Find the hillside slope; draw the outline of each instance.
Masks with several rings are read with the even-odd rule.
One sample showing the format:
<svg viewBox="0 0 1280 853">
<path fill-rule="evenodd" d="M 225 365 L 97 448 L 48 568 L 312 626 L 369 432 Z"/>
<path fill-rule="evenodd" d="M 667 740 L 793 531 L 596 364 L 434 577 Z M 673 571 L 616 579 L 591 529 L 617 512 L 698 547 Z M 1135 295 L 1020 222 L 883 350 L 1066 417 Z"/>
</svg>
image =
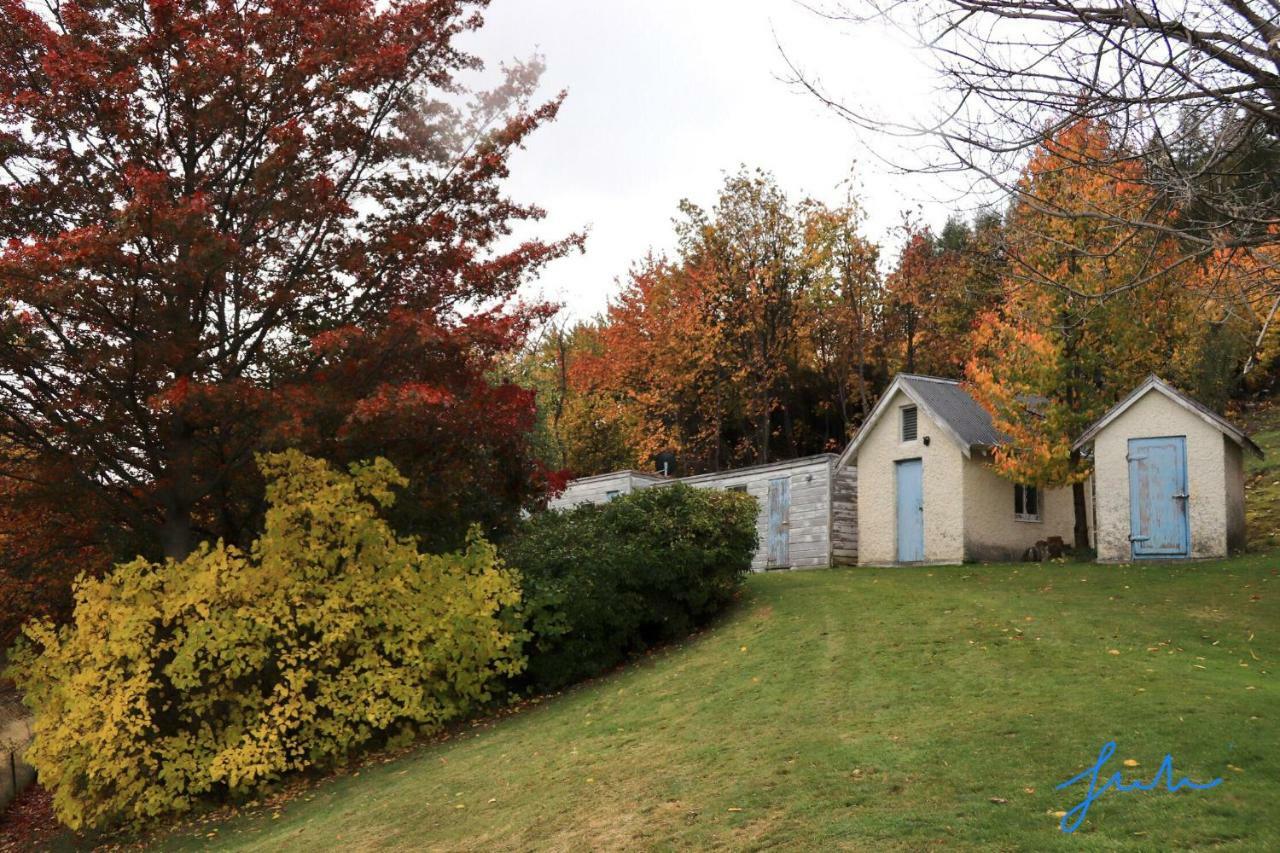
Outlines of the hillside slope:
<svg viewBox="0 0 1280 853">
<path fill-rule="evenodd" d="M 1280 796 L 1280 693 L 1273 670 L 1280 655 L 1280 580 L 1272 558 L 1253 557 L 1224 564 L 1137 567 L 1017 566 L 829 571 L 752 577 L 742 606 L 716 630 L 627 670 L 495 723 L 315 787 L 285 805 L 223 823 L 197 824 L 160 842 L 160 846 L 235 849 L 497 849 L 823 847 L 902 850 L 927 848 L 1076 849 L 1087 837 L 1104 849 L 1203 848 L 1280 849 L 1280 821 L 1272 805 Z M 1052 813 L 1072 807 L 1084 791 L 1054 792 L 1053 786 L 1089 766 L 1109 738 L 1120 744 L 1111 769 L 1149 778 L 1166 753 L 1173 753 L 1178 776 L 1226 779 L 1213 791 L 1109 794 L 1094 806 L 1078 835 L 1063 835 Z"/>
<path fill-rule="evenodd" d="M 1245 423 L 1255 441 L 1266 455 L 1261 459 L 1246 453 L 1246 511 L 1250 549 L 1261 550 L 1280 546 L 1280 406 L 1269 403 L 1255 407 L 1248 413 Z"/>
</svg>

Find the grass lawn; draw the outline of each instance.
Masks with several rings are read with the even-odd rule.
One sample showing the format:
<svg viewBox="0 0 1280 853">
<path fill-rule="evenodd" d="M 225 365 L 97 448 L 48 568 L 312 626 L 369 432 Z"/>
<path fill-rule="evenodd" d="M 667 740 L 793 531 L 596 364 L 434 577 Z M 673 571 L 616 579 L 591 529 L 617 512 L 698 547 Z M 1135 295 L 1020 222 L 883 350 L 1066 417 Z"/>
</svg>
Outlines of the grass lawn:
<svg viewBox="0 0 1280 853">
<path fill-rule="evenodd" d="M 1262 460 L 1251 454 L 1246 454 L 1246 514 L 1248 535 L 1251 549 L 1262 549 L 1280 546 L 1280 425 L 1269 425 L 1264 430 L 1253 435 L 1255 442 L 1267 452 Z"/>
<path fill-rule="evenodd" d="M 1148 566 L 1040 565 L 842 570 L 753 576 L 742 604 L 712 631 L 611 677 L 575 689 L 521 713 L 316 786 L 274 810 L 191 828 L 158 841 L 161 846 L 251 849 L 451 849 L 764 847 L 905 850 L 946 848 L 1143 850 L 1179 848 L 1280 849 L 1280 685 L 1280 558 L 1253 556 L 1228 563 Z M 1075 835 L 1063 835 L 1053 814 L 1079 803 L 1085 789 L 1055 792 L 1053 786 L 1091 765 L 1107 739 L 1120 744 L 1108 770 L 1149 779 L 1166 753 L 1174 755 L 1176 776 L 1226 780 L 1210 792 L 1108 793 Z"/>
</svg>

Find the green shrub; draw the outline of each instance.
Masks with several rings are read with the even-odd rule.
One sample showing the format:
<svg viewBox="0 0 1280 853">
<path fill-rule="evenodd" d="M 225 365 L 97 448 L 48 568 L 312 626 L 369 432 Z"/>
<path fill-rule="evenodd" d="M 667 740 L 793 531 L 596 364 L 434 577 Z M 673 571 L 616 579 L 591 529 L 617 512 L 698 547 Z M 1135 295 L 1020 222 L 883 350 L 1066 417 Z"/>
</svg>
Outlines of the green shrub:
<svg viewBox="0 0 1280 853">
<path fill-rule="evenodd" d="M 520 602 L 515 576 L 503 568 L 494 548 L 473 532 L 465 552 L 436 557 L 418 553 L 415 541 L 396 538 L 378 513 L 392 502 L 391 488 L 404 482 L 386 460 L 352 466 L 348 475 L 294 451 L 260 459 L 268 483 L 265 531 L 248 555 L 228 546 L 205 547 L 182 562 L 155 564 L 142 560 L 118 567 L 105 578 L 78 583 L 73 623 L 56 630 L 49 623 L 36 625 L 13 670 L 36 717 L 34 744 L 27 756 L 53 794 L 58 817 L 71 828 L 97 828 L 119 823 L 137 826 L 154 817 L 188 808 L 206 796 L 248 797 L 288 772 L 333 766 L 370 741 L 436 728 L 487 700 L 494 685 L 519 671 L 521 636 L 504 624 L 504 614 Z"/>
<path fill-rule="evenodd" d="M 531 632 L 525 681 L 537 689 L 553 689 L 605 671 L 652 644 L 679 638 L 705 622 L 730 602 L 748 571 L 757 544 L 755 500 L 741 493 L 701 490 L 679 484 L 636 492 L 605 504 L 541 513 L 527 520 L 503 552 L 507 562 L 521 571 L 526 626 Z"/>
</svg>

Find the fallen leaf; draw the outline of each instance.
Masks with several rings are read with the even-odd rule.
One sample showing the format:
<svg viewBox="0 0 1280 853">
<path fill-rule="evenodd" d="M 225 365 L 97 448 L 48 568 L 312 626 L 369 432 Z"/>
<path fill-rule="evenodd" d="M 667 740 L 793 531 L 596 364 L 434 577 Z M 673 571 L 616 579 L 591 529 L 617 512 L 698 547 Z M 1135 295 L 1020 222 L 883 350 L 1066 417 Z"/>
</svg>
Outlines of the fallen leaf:
<svg viewBox="0 0 1280 853">
<path fill-rule="evenodd" d="M 1123 765 L 1127 767 L 1136 767 L 1140 766 L 1138 761 L 1132 758 L 1123 760 Z"/>
<path fill-rule="evenodd" d="M 728 810 L 730 812 L 742 812 L 743 810 L 742 808 L 738 807 L 729 807 Z"/>
<path fill-rule="evenodd" d="M 1121 654 L 1120 650 L 1116 649 L 1110 649 L 1107 654 L 1114 655 L 1119 655 Z"/>
<path fill-rule="evenodd" d="M 1035 793 L 1035 788 L 1031 787 L 1027 787 L 1023 789 L 1026 794 L 1030 795 Z"/>
<path fill-rule="evenodd" d="M 994 804 L 1005 804 L 1009 801 L 1007 799 L 999 797 L 992 797 L 988 800 Z"/>
</svg>

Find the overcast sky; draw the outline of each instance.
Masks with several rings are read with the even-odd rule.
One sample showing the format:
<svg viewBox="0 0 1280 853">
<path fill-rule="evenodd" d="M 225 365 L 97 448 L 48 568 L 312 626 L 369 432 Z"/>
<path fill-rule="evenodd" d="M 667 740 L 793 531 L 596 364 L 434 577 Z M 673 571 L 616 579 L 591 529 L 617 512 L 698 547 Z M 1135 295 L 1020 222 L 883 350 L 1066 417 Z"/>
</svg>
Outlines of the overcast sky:
<svg viewBox="0 0 1280 853">
<path fill-rule="evenodd" d="M 725 172 L 744 164 L 773 171 L 788 193 L 838 202 L 840 184 L 853 170 L 868 216 L 867 235 L 894 249 L 892 232 L 904 210 L 922 207 L 926 220 L 940 226 L 948 206 L 933 199 L 942 195 L 915 178 L 895 174 L 860 145 L 848 126 L 812 97 L 782 82 L 787 70 L 776 41 L 830 90 L 895 116 L 916 113 L 929 96 L 930 80 L 921 59 L 880 28 L 859 27 L 855 32 L 819 18 L 788 0 L 493 0 L 486 27 L 467 45 L 489 63 L 541 53 L 547 62 L 546 94 L 565 88 L 570 94 L 558 121 L 534 134 L 527 150 L 513 159 L 512 195 L 545 206 L 550 218 L 538 229 L 549 236 L 589 227 L 587 254 L 557 262 L 545 272 L 534 291 L 563 303 L 574 317 L 589 317 L 603 310 L 629 266 L 651 249 L 670 250 L 677 202 L 686 197 L 705 206 L 712 204 Z"/>
</svg>

